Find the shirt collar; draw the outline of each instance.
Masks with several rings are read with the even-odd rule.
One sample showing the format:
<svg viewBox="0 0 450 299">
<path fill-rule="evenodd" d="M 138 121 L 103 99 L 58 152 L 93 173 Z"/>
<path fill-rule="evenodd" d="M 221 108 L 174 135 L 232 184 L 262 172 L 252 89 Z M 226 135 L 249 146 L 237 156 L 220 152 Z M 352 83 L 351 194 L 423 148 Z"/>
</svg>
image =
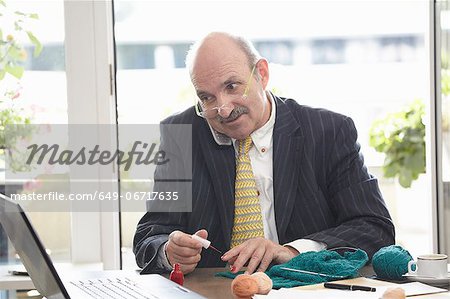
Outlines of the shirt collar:
<svg viewBox="0 0 450 299">
<path fill-rule="evenodd" d="M 273 135 L 273 130 L 275 122 L 276 109 L 276 105 L 272 95 L 270 92 L 265 92 L 271 104 L 271 113 L 269 118 L 267 122 L 260 128 L 255 131 L 250 135 L 252 139 L 254 145 L 259 153 L 263 148 L 268 149 L 272 147 Z M 235 150 L 237 150 L 237 144 L 236 139 L 233 138 L 232 140 Z"/>
</svg>

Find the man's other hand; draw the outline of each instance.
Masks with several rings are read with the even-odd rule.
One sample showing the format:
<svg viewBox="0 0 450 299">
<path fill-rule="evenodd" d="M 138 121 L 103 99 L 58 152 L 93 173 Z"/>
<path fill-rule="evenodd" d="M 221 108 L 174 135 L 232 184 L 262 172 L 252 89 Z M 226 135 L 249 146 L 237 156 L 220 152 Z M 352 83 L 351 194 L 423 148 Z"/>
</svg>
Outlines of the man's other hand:
<svg viewBox="0 0 450 299">
<path fill-rule="evenodd" d="M 277 264 L 279 264 L 287 262 L 300 253 L 290 246 L 283 246 L 263 238 L 255 238 L 246 241 L 239 245 L 231 249 L 222 256 L 222 260 L 227 262 L 233 266 L 231 272 L 236 273 L 248 263 L 245 273 L 247 274 L 251 274 L 256 271 L 265 271 L 272 261 Z"/>
<path fill-rule="evenodd" d="M 184 233 L 180 231 L 174 231 L 169 235 L 169 239 L 167 243 L 165 248 L 167 257 L 169 262 L 172 266 L 176 263 L 180 264 L 181 270 L 185 275 L 193 271 L 196 267 L 201 258 L 202 245 L 198 240 L 192 239 L 191 235 Z M 195 234 L 205 239 L 207 239 L 208 234 L 206 230 L 198 230 Z"/>
</svg>

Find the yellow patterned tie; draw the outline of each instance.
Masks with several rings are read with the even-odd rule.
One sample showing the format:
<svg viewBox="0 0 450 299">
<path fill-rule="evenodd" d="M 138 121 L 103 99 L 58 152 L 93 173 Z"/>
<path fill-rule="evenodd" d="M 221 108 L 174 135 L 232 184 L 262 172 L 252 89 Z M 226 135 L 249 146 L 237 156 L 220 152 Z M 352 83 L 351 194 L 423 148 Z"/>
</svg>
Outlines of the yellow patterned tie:
<svg viewBox="0 0 450 299">
<path fill-rule="evenodd" d="M 231 242 L 231 248 L 236 246 L 251 238 L 264 237 L 264 232 L 261 209 L 258 193 L 249 155 L 249 151 L 252 145 L 252 140 L 250 136 L 243 140 L 238 140 L 238 155 L 236 165 L 235 194 L 235 211 Z"/>
</svg>

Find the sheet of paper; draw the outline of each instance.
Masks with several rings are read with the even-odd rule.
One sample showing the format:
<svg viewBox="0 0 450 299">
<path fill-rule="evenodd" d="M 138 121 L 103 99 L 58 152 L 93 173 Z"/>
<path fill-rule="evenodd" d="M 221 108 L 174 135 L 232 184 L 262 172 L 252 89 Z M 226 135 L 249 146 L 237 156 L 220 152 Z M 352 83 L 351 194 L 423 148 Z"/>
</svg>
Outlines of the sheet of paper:
<svg viewBox="0 0 450 299">
<path fill-rule="evenodd" d="M 403 288 L 405 291 L 407 297 L 417 295 L 433 294 L 436 293 L 447 292 L 447 290 L 445 289 L 440 288 L 431 286 L 418 282 L 410 282 L 412 283 L 399 284 L 398 286 Z"/>
<path fill-rule="evenodd" d="M 288 289 L 273 290 L 267 295 L 255 295 L 254 298 L 265 299 L 263 298 L 280 299 L 289 299 L 293 298 L 300 299 L 308 299 L 312 298 L 319 299 L 325 298 L 342 299 L 362 298 L 373 299 L 380 299 L 388 287 L 400 287 L 404 289 L 407 296 L 421 295 L 437 293 L 443 292 L 447 292 L 447 290 L 430 286 L 419 282 L 412 282 L 410 283 L 400 284 L 393 286 L 386 286 L 376 287 L 376 292 L 356 291 L 352 291 L 328 289 L 320 288 L 322 289 L 312 290 Z"/>
<path fill-rule="evenodd" d="M 377 299 L 380 297 L 373 292 L 351 291 L 335 290 L 329 289 L 309 290 L 287 289 L 281 289 L 277 291 L 273 290 L 267 295 L 255 295 L 254 298 L 265 299 L 265 298 L 276 299 L 312 299 L 310 298 L 319 299 L 327 299 L 331 298 L 336 299 L 347 299 L 358 298 Z"/>
</svg>

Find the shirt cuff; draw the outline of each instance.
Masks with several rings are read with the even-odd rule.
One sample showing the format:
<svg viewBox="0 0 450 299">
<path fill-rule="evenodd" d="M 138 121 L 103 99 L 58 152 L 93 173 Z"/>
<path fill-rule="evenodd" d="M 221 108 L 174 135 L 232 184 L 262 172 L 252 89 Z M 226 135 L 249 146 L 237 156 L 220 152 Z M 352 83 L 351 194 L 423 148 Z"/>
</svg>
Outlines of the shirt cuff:
<svg viewBox="0 0 450 299">
<path fill-rule="evenodd" d="M 165 269 L 166 271 L 170 271 L 172 270 L 172 266 L 169 262 L 166 253 L 166 247 L 168 242 L 163 243 L 158 249 L 157 256 L 157 263 L 159 267 Z"/>
<path fill-rule="evenodd" d="M 302 253 L 310 251 L 320 251 L 326 249 L 327 245 L 324 243 L 308 239 L 299 239 L 283 245 L 284 246 L 289 246 L 295 249 L 300 253 Z"/>
</svg>

